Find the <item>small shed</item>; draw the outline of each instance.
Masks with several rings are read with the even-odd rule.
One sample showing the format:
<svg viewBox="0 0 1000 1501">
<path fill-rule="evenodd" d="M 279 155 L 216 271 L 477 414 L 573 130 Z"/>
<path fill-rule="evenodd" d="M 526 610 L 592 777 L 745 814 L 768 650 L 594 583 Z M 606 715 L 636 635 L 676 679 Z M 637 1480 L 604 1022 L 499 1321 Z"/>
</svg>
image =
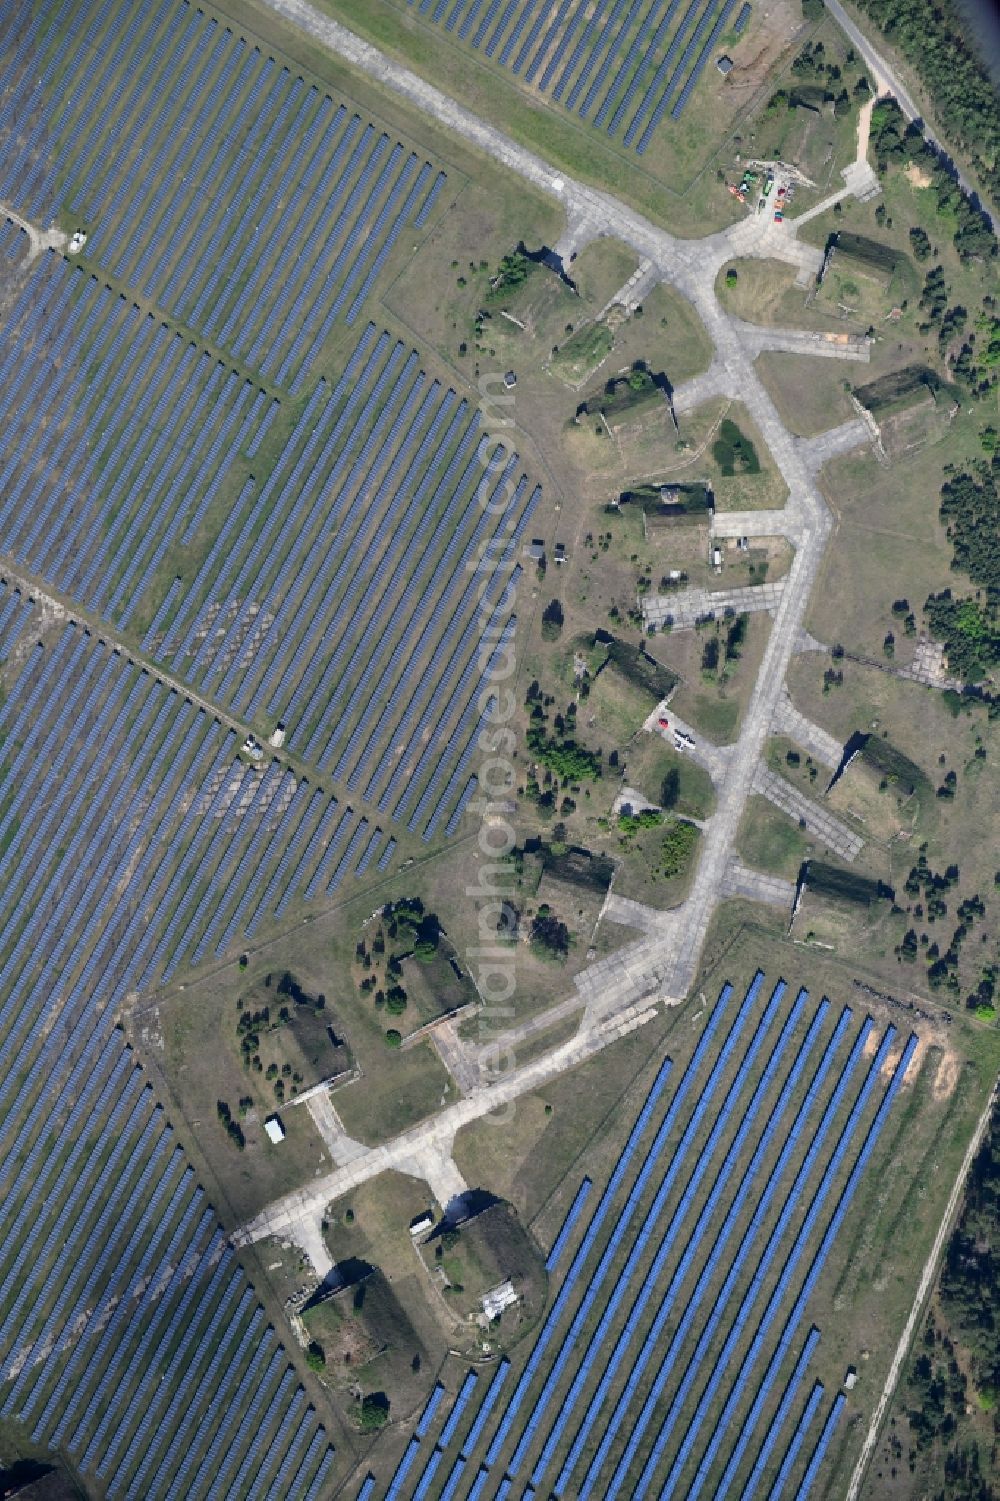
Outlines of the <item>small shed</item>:
<svg viewBox="0 0 1000 1501">
<path fill-rule="evenodd" d="M 286 1133 L 282 1123 L 276 1114 L 265 1119 L 264 1123 L 264 1129 L 269 1139 L 273 1144 L 277 1144 L 285 1139 Z"/>
<path fill-rule="evenodd" d="M 425 1212 L 416 1218 L 410 1223 L 409 1230 L 410 1235 L 415 1239 L 433 1229 L 434 1223 L 433 1217 L 429 1212 Z"/>
<path fill-rule="evenodd" d="M 514 388 L 516 385 L 516 375 L 513 370 L 509 370 L 504 374 L 503 379 L 504 387 L 509 390 Z"/>
<path fill-rule="evenodd" d="M 518 1301 L 518 1295 L 515 1290 L 512 1282 L 508 1279 L 485 1294 L 481 1299 L 483 1312 L 487 1319 L 492 1320 L 500 1316 L 503 1311 Z"/>
<path fill-rule="evenodd" d="M 554 549 L 554 559 L 557 564 L 563 564 L 567 559 L 567 555 L 565 545 L 561 543 L 557 543 Z"/>
<path fill-rule="evenodd" d="M 528 558 L 538 562 L 544 557 L 545 549 L 545 545 L 543 539 L 532 539 L 525 549 Z"/>
<path fill-rule="evenodd" d="M 718 70 L 723 76 L 727 76 L 732 70 L 734 66 L 733 60 L 728 55 L 722 54 L 716 61 L 716 66 Z"/>
</svg>

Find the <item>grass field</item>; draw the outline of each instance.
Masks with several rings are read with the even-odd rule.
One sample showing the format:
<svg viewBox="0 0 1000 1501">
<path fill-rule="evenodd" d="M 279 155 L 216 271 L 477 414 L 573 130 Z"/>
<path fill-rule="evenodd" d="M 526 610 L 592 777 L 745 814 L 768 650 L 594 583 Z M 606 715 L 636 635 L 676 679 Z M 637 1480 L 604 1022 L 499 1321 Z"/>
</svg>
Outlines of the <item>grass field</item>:
<svg viewBox="0 0 1000 1501">
<path fill-rule="evenodd" d="M 770 628 L 770 621 L 765 612 L 748 616 L 745 640 L 737 656 L 726 660 L 724 649 L 720 649 L 719 666 L 709 672 L 703 669 L 704 655 L 708 641 L 725 635 L 730 623 L 723 621 L 699 631 L 681 631 L 658 637 L 656 641 L 656 657 L 681 675 L 682 682 L 670 703 L 676 713 L 716 743 L 728 744 L 737 738 L 740 723 L 754 686 Z"/>
<path fill-rule="evenodd" d="M 850 368 L 833 359 L 818 359 L 803 355 L 766 352 L 756 360 L 757 371 L 773 399 L 785 424 L 796 436 L 811 437 L 853 417 L 855 413 L 845 389 L 845 371 Z"/>
<path fill-rule="evenodd" d="M 737 848 L 745 865 L 795 881 L 803 861 L 815 848 L 806 834 L 786 815 L 761 796 L 754 795 L 748 801 L 737 839 Z"/>
<path fill-rule="evenodd" d="M 688 757 L 676 751 L 657 734 L 648 734 L 638 738 L 627 754 L 623 777 L 628 784 L 635 787 L 654 803 L 662 804 L 665 781 L 669 781 L 670 797 L 677 797 L 673 805 L 680 816 L 706 818 L 712 813 L 715 803 L 714 790 L 708 773 Z"/>
<path fill-rule="evenodd" d="M 979 421 L 974 413 L 962 413 L 950 426 L 947 444 L 939 442 L 895 460 L 888 469 L 861 453 L 841 457 L 825 468 L 820 481 L 837 521 L 837 534 L 824 562 L 822 585 L 815 590 L 807 625 L 820 641 L 840 640 L 846 648 L 871 657 L 880 656 L 886 631 L 892 630 L 897 642 L 894 660 L 904 666 L 911 658 L 915 642 L 892 617 L 891 606 L 896 599 L 907 598 L 918 617 L 928 594 L 948 585 L 951 549 L 932 502 L 945 476 L 944 467 L 971 453 Z"/>
<path fill-rule="evenodd" d="M 787 497 L 787 486 L 747 410 L 741 402 L 727 402 L 717 424 L 712 424 L 711 437 L 703 437 L 703 409 L 695 409 L 689 420 L 682 419 L 681 431 L 682 439 L 697 451 L 705 443 L 699 458 L 699 466 L 716 496 L 716 506 L 721 511 L 781 508 Z M 725 433 L 724 423 L 732 423 L 745 443 L 751 446 L 756 460 L 745 468 L 738 460 L 735 466 L 720 461 L 718 446 L 721 435 Z"/>
</svg>

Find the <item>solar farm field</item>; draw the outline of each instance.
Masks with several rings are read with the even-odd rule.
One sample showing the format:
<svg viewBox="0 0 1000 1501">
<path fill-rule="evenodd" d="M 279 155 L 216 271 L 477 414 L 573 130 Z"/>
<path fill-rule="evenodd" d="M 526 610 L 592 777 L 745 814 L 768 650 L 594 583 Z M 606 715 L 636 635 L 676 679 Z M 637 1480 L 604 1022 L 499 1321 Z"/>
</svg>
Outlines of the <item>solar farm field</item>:
<svg viewBox="0 0 1000 1501">
<path fill-rule="evenodd" d="M 0 595 L 0 655 L 3 661 L 2 906 L 2 1219 L 5 1250 L 0 1295 L 0 1413 L 21 1420 L 35 1440 L 64 1445 L 84 1472 L 99 1476 L 115 1496 L 239 1495 L 316 1496 L 333 1460 L 321 1426 L 230 1249 L 169 1125 L 114 1022 L 125 994 L 219 941 L 306 877 L 309 863 L 293 860 L 277 882 L 277 829 L 297 807 L 288 850 L 303 850 L 325 811 L 284 767 L 262 772 L 238 761 L 233 732 L 78 625 L 50 622 L 18 591 Z"/>
<path fill-rule="evenodd" d="M 920 1037 L 758 973 L 743 995 L 729 984 L 702 1012 L 687 1052 L 677 1032 L 678 1058 L 663 1060 L 645 1093 L 632 1103 L 632 1126 L 607 1182 L 590 1184 L 585 1172 L 567 1186 L 563 1217 L 549 1254 L 550 1303 L 537 1335 L 498 1364 L 449 1378 L 457 1399 L 434 1396 L 393 1470 L 367 1479 L 356 1494 L 372 1498 L 591 1497 L 784 1497 L 828 1494 L 829 1468 L 817 1482 L 823 1458 L 853 1438 L 860 1407 L 843 1385 L 849 1360 L 857 1366 L 869 1329 L 851 1325 L 857 1348 L 831 1312 L 831 1287 L 845 1276 L 845 1247 L 856 1245 L 863 1214 L 920 1094 L 929 1055 Z"/>
<path fill-rule="evenodd" d="M 538 0 L 409 0 L 416 10 L 528 82 L 589 123 L 643 155 L 663 118 L 679 118 L 736 5 L 736 0 L 694 0 L 685 7 L 680 0 L 618 0 L 610 9 L 565 1 L 550 7 Z"/>
<path fill-rule="evenodd" d="M 315 371 L 334 324 L 355 322 L 405 225 L 411 233 L 425 222 L 445 179 L 443 172 L 261 49 L 252 39 L 185 0 L 170 0 L 148 7 L 117 0 L 32 5 L 8 6 L 0 46 L 6 49 L 0 140 L 4 152 L 0 197 L 39 222 L 61 215 L 87 230 L 86 257 L 134 295 L 280 387 L 301 392 Z"/>
<path fill-rule="evenodd" d="M 289 921 L 380 881 L 393 863 L 455 836 L 476 783 L 472 760 L 494 702 L 485 682 L 515 637 L 519 542 L 541 495 L 512 448 L 376 314 L 378 294 L 440 210 L 445 168 L 227 19 L 186 1 L 26 0 L 0 15 L 0 203 L 31 222 L 57 225 L 41 243 L 0 211 L 0 548 L 0 1219 L 0 1416 L 40 1444 L 61 1448 L 98 1495 L 137 1497 L 315 1498 L 328 1495 L 336 1462 L 319 1387 L 310 1395 L 238 1262 L 169 1120 L 116 1024 L 124 1006 L 236 955 Z"/>
<path fill-rule="evenodd" d="M 8 554 L 68 598 L 133 635 L 151 656 L 269 736 L 281 720 L 293 751 L 375 807 L 375 817 L 404 818 L 410 831 L 429 838 L 457 812 L 475 736 L 490 706 L 479 703 L 481 687 L 513 633 L 518 544 L 540 496 L 510 451 L 484 433 L 478 411 L 423 372 L 417 353 L 368 324 L 335 383 L 319 379 L 293 424 L 278 417 L 266 464 L 259 448 L 277 409 L 262 389 L 51 251 L 41 261 L 2 328 L 10 376 L 0 400 L 11 435 L 2 512 Z"/>
</svg>

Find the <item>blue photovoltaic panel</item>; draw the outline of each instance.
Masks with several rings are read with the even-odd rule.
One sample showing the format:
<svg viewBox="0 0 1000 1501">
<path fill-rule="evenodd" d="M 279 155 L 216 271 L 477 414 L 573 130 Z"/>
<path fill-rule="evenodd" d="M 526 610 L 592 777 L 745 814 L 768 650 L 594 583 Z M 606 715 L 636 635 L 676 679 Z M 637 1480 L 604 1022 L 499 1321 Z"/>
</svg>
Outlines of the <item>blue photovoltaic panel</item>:
<svg viewBox="0 0 1000 1501">
<path fill-rule="evenodd" d="M 681 0 L 618 0 L 595 6 L 587 0 L 554 0 L 550 6 L 538 0 L 437 0 L 437 4 L 409 2 L 426 24 L 437 25 L 486 59 L 517 77 L 613 137 L 621 135 L 637 94 L 647 91 L 632 127 L 623 134 L 624 143 L 642 153 L 667 110 L 666 94 L 641 142 L 636 142 L 640 119 L 653 108 L 671 61 L 689 39 L 690 23 L 702 0 L 682 15 Z M 685 66 L 707 29 L 716 0 L 711 0 L 683 58 Z M 736 23 L 738 32 L 745 27 L 750 8 L 746 3 Z M 701 68 L 700 62 L 682 99 L 682 106 Z M 422 209 L 416 221 L 418 228 L 426 215 Z"/>
</svg>

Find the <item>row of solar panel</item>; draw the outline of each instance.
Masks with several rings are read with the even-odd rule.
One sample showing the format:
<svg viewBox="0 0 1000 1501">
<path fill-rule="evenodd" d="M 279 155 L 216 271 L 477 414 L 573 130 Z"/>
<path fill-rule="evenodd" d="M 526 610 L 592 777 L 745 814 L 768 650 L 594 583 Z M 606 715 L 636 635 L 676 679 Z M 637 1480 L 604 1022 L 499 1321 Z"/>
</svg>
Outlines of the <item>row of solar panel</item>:
<svg viewBox="0 0 1000 1501">
<path fill-rule="evenodd" d="M 175 864 L 187 857 L 177 845 L 187 808 L 201 809 L 206 750 L 221 770 L 232 746 L 205 717 L 70 626 L 50 651 L 30 650 L 0 710 L 16 731 L 7 741 L 7 775 L 28 742 L 35 753 L 19 764 L 17 829 L 4 852 L 8 874 L 2 892 L 4 948 L 20 957 L 1 1021 L 4 1097 L 0 1224 L 11 1255 L 0 1290 L 0 1362 L 9 1379 L 3 1406 L 32 1425 L 39 1442 L 58 1432 L 73 1453 L 108 1477 L 112 1491 L 153 1496 L 216 1493 L 223 1474 L 229 1494 L 306 1495 L 328 1463 L 323 1435 L 290 1375 L 275 1392 L 278 1375 L 252 1369 L 261 1350 L 261 1319 L 231 1257 L 224 1284 L 215 1279 L 221 1233 L 204 1242 L 213 1219 L 111 1021 L 115 1007 L 93 1005 L 136 980 L 160 925 L 148 918 Z M 270 1418 L 236 1429 L 259 1377 Z M 10 918 L 27 890 L 32 890 L 27 950 Z M 221 1371 L 219 1336 L 225 1317 L 225 1349 L 242 1351 L 234 1371 Z M 45 844 L 28 870 L 21 857 L 50 817 Z M 17 625 L 21 600 L 0 598 L 0 619 Z M 49 708 L 26 716 L 40 686 Z M 240 1403 L 225 1399 L 241 1373 Z M 53 1133 L 67 1146 L 52 1153 Z"/>
<path fill-rule="evenodd" d="M 692 1449 L 747 1322 L 774 1266 L 780 1265 L 780 1275 L 757 1325 L 758 1332 L 732 1384 L 730 1397 L 721 1411 L 728 1417 L 732 1405 L 748 1392 L 748 1376 L 766 1343 L 772 1349 L 774 1326 L 783 1298 L 839 1166 L 859 1126 L 867 1099 L 886 1060 L 893 1033 L 889 1028 L 864 1081 L 803 1219 L 797 1219 L 811 1171 L 846 1093 L 854 1068 L 861 1061 L 869 1027 L 863 1027 L 849 1061 L 836 1085 L 761 1255 L 749 1286 L 732 1313 L 723 1347 L 710 1369 L 700 1398 L 670 1467 L 668 1484 L 677 1478 Z M 706 1321 L 652 1445 L 640 1476 L 640 1485 L 647 1482 L 661 1462 L 687 1396 L 709 1350 L 713 1336 L 728 1305 L 736 1279 L 731 1269 Z M 644 1434 L 655 1404 L 646 1398 L 630 1442 Z M 762 1220 L 760 1201 L 744 1244 L 748 1249 Z M 788 1230 L 793 1217 L 800 1226 L 790 1248 Z M 713 1440 L 717 1445 L 724 1433 L 721 1416 Z M 739 1251 L 733 1268 L 743 1266 Z"/>
<path fill-rule="evenodd" d="M 719 1165 L 695 1226 L 685 1229 L 684 1256 L 690 1259 L 724 1192 L 732 1187 L 734 1168 L 747 1141 L 774 1076 L 800 1018 L 805 1002 L 804 992 L 796 1000 L 769 1055 L 748 1103 L 739 1104 L 759 1053 L 777 1017 L 785 986 L 779 983 L 772 994 L 700 1150 L 685 1187 L 665 1226 L 661 1224 L 671 1191 L 693 1142 L 698 1139 L 711 1101 L 728 1063 L 727 1047 L 743 1025 L 739 1017 L 723 1047 L 624 1262 L 594 1332 L 587 1341 L 568 1392 L 552 1416 L 549 1435 L 531 1474 L 536 1483 L 551 1461 L 572 1412 L 586 1388 L 600 1351 L 606 1353 L 617 1312 L 632 1284 L 654 1232 L 660 1239 L 653 1261 L 640 1280 L 628 1318 L 603 1366 L 599 1385 L 607 1392 L 677 1244 L 687 1216 L 706 1180 L 718 1148 L 738 1110 L 742 1110 L 737 1132 Z M 591 1402 L 559 1477 L 569 1475 L 591 1433 L 593 1420 L 603 1403 Z M 573 1323 L 582 1325 L 583 1303 Z"/>
<path fill-rule="evenodd" d="M 514 1476 L 521 1469 L 534 1434 L 547 1412 L 557 1385 L 571 1359 L 582 1353 L 589 1373 L 597 1349 L 589 1343 L 580 1351 L 583 1326 L 603 1290 L 606 1279 L 619 1262 L 619 1253 L 632 1229 L 645 1189 L 660 1164 L 664 1145 L 679 1118 L 681 1106 L 694 1082 L 697 1064 L 693 1059 L 676 1091 L 617 1220 L 588 1281 L 515 1448 L 508 1470 Z M 641 1222 L 629 1255 L 625 1259 L 619 1286 L 633 1273 L 647 1239 L 652 1234 L 691 1145 L 721 1083 L 744 1028 L 752 1014 L 761 982 L 759 976 L 749 989 L 712 1062 L 708 1078 L 699 1092 L 686 1126 L 657 1191 Z M 559 1435 L 554 1429 L 542 1454 L 542 1468 L 547 1463 Z"/>
<path fill-rule="evenodd" d="M 2 197 L 37 218 L 50 219 L 59 206 L 75 209 L 88 224 L 88 252 L 191 327 L 219 330 L 216 340 L 283 384 L 299 392 L 339 316 L 353 324 L 405 225 L 423 225 L 445 177 L 396 144 L 379 172 L 389 141 L 367 125 L 346 169 L 338 170 L 361 121 L 185 0 L 165 0 L 156 8 L 95 0 L 75 7 L 75 26 L 43 28 L 40 12 L 25 32 L 42 69 L 23 69 L 23 42 L 0 77 L 8 95 L 0 120 L 27 109 L 35 123 L 4 172 Z"/>
<path fill-rule="evenodd" d="M 555 8 L 538 0 L 408 0 L 423 15 L 517 75 L 544 92 L 615 137 L 628 119 L 622 143 L 644 153 L 712 20 L 718 0 L 693 0 L 678 20 L 679 0 L 616 0 L 611 10 L 589 4 L 587 0 L 564 0 Z M 705 56 L 699 56 L 671 113 L 679 116 L 704 66 Z M 708 45 L 714 44 L 736 0 L 727 0 Z M 745 27 L 750 8 L 745 4 L 736 29 Z M 671 66 L 679 51 L 682 55 L 672 71 Z"/>
<path fill-rule="evenodd" d="M 729 1235 L 709 1254 L 715 1258 L 704 1265 L 668 1348 L 674 1359 L 690 1331 L 700 1329 L 690 1375 L 684 1375 L 668 1409 L 661 1432 L 667 1429 L 681 1410 L 683 1400 L 693 1384 L 703 1356 L 739 1284 L 740 1273 L 755 1245 L 756 1232 L 765 1222 L 766 1214 L 800 1137 L 808 1110 L 818 1094 L 820 1070 L 762 1190 L 758 1189 L 755 1211 L 719 1291 L 714 1282 Z M 661 1356 L 651 1391 L 638 1416 L 636 1430 L 630 1437 L 615 1469 L 610 1488 L 617 1494 L 629 1467 L 642 1446 L 649 1423 L 672 1375 L 665 1356 Z M 655 1343 L 665 1323 L 659 1312 L 643 1342 L 616 1411 L 634 1396 L 639 1381 L 650 1360 L 663 1348 Z M 832 1119 L 861 1052 L 857 1043 L 825 1113 Z M 802 1165 L 785 1199 L 785 1205 L 795 1207 L 813 1162 Z M 697 1321 L 698 1313 L 710 1290 L 714 1288 L 708 1321 L 700 1326 Z M 823 1063 L 828 1064 L 834 1054 L 829 1047 Z M 866 1041 L 869 1029 L 865 1026 L 861 1035 Z M 745 1293 L 735 1313 L 746 1303 Z M 818 1157 L 821 1138 L 813 1158 Z M 758 1262 L 758 1270 L 763 1269 L 763 1259 Z"/>
<path fill-rule="evenodd" d="M 407 792 L 416 795 L 425 776 L 436 777 L 433 758 L 445 741 L 457 756 L 464 741 L 455 728 L 476 689 L 476 665 L 483 636 L 504 624 L 497 612 L 482 626 L 478 566 L 487 568 L 487 600 L 516 583 L 519 570 L 510 573 L 517 542 L 540 496 L 516 476 L 517 457 L 500 450 L 480 458 L 473 450 L 476 427 L 464 404 L 419 373 L 417 357 L 368 326 L 334 389 L 317 388 L 262 491 L 244 490 L 245 510 L 228 518 L 188 593 L 173 591 L 172 608 L 158 615 L 153 648 L 203 688 L 249 713 L 279 710 L 291 744 L 347 781 L 353 791 L 365 780 L 365 798 L 374 798 L 380 780 L 389 779 L 378 806 L 385 812 L 407 765 L 406 744 L 421 745 L 419 766 L 410 765 Z M 379 560 L 370 576 L 355 566 L 362 545 Z M 484 463 L 500 474 L 482 494 Z M 439 765 L 446 783 L 454 770 L 446 755 Z M 425 671 L 425 653 L 440 666 L 436 675 Z M 399 599 L 387 626 L 386 599 Z M 435 818 L 435 826 L 451 805 L 448 797 Z M 373 725 L 374 703 L 385 706 Z M 196 593 L 212 602 L 198 606 Z"/>
<path fill-rule="evenodd" d="M 722 1320 L 728 1319 L 726 1338 L 710 1369 L 679 1448 L 675 1446 L 665 1489 L 675 1488 L 708 1416 L 718 1408 L 724 1380 L 748 1320 L 766 1293 L 766 1304 L 693 1473 L 691 1496 L 699 1495 L 712 1473 L 723 1441 L 731 1447 L 713 1493 L 716 1501 L 728 1494 L 799 1330 L 804 1312 L 916 1048 L 916 1038 L 909 1038 L 871 1117 L 871 1101 L 895 1040 L 892 1028 L 884 1034 L 826 1158 L 823 1147 L 837 1123 L 874 1029 L 868 1020 L 859 1031 L 817 1123 L 809 1124 L 850 1025 L 850 1010 L 842 1011 L 801 1101 L 801 1081 L 817 1047 L 829 1007 L 821 1002 L 797 1046 L 792 1042 L 804 1019 L 806 995 L 801 991 L 782 1021 L 779 1039 L 762 1053 L 769 1031 L 781 1016 L 783 985 L 776 987 L 705 1136 L 705 1108 L 716 1092 L 739 1028 L 739 1019 L 728 1032 L 670 1163 L 680 1167 L 695 1139 L 704 1144 L 665 1230 L 657 1222 L 677 1170 L 668 1169 L 623 1267 L 614 1230 L 559 1348 L 573 1352 L 575 1375 L 560 1406 L 553 1406 L 559 1356 L 537 1393 L 507 1472 L 514 1477 L 527 1454 L 540 1410 L 551 1424 L 550 1436 L 532 1470 L 532 1486 L 542 1482 L 598 1354 L 603 1374 L 554 1486 L 556 1493 L 591 1493 L 617 1436 L 629 1434 L 606 1493 L 618 1495 L 637 1457 L 645 1460 L 635 1493 L 646 1494 Z M 790 1413 L 820 1333 L 808 1330 L 779 1403 L 762 1435 L 745 1495 L 757 1488 Z M 608 1402 L 616 1371 L 640 1327 L 641 1317 L 676 1244 L 686 1248 L 638 1351 L 632 1355 L 627 1384 L 614 1403 Z M 469 1496 L 478 1494 L 510 1437 L 518 1407 L 542 1364 L 536 1347 L 500 1422 Z M 847 1156 L 861 1134 L 864 1138 L 780 1331 L 777 1323 L 805 1249 L 812 1246 L 832 1185 L 842 1177 Z M 587 1291 L 600 1286 L 599 1272 L 612 1261 L 622 1276 L 587 1342 L 579 1339 L 595 1301 Z M 545 1349 L 547 1328 L 569 1309 L 568 1292 L 597 1237 L 588 1232 L 537 1343 Z M 808 1495 L 843 1403 L 836 1399 L 797 1492 Z M 689 1271 L 701 1267 L 695 1287 L 684 1294 L 682 1318 L 664 1353 L 662 1335 Z M 751 1203 L 756 1207 L 720 1289 L 721 1256 Z M 780 1470 L 786 1480 L 821 1395 L 820 1387 L 787 1450 Z M 653 1355 L 660 1357 L 653 1384 L 637 1416 L 630 1407 Z M 680 1378 L 647 1457 L 649 1422 L 659 1416 L 668 1380 Z M 705 1178 L 732 1121 L 738 1126 L 703 1201 Z M 440 1441 L 414 1493 L 423 1495 L 439 1469 L 446 1443 Z M 798 1164 L 762 1250 L 763 1233 L 785 1173 Z M 655 1226 L 659 1250 L 636 1288 L 633 1277 Z M 634 1288 L 632 1312 L 614 1341 L 615 1312 L 631 1282 Z M 633 1213 L 649 1175 L 640 1169 L 620 1218 Z M 743 1267 L 756 1248 L 760 1251 L 753 1278 L 734 1304 Z M 586 1446 L 592 1451 L 586 1474 L 576 1485 L 570 1479 Z M 762 980 L 758 975 L 740 1011 L 745 1023 Z M 743 1173 L 738 1172 L 762 1111 L 763 1124 Z M 695 1223 L 678 1234 L 697 1197 L 702 1203 Z M 714 1226 L 718 1205 L 737 1185 L 720 1225 Z M 645 1157 L 648 1165 L 666 1136 L 661 1127 Z M 698 1312 L 711 1289 L 708 1324 L 698 1325 Z M 778 1072 L 792 1052 L 777 1098 L 771 1099 Z M 681 1356 L 683 1341 L 700 1330 L 693 1353 Z M 805 1208 L 804 1195 L 816 1168 L 821 1174 Z M 777 1140 L 783 1146 L 760 1184 Z M 794 1122 L 786 1129 L 784 1116 L 798 1102 Z M 707 1253 L 702 1243 L 711 1227 L 715 1237 Z M 605 1428 L 594 1453 L 598 1417 Z M 770 1495 L 784 1495 L 780 1475 Z M 765 1069 L 755 1077 L 756 1061 L 765 1056 Z M 754 1078 L 749 1103 L 739 1104 Z M 475 1445 L 462 1445 L 462 1461 Z M 602 1220 L 599 1204 L 591 1225 Z M 635 1129 L 626 1155 L 635 1150 Z"/>
<path fill-rule="evenodd" d="M 658 1305 L 652 1324 L 638 1350 L 632 1354 L 627 1382 L 612 1410 L 619 1413 L 627 1410 L 673 1310 L 691 1269 L 702 1262 L 711 1268 L 688 1296 L 697 1307 L 711 1283 L 714 1273 L 752 1195 L 758 1191 L 759 1174 L 797 1088 L 825 1016 L 826 1006 L 820 1005 L 764 1127 L 723 1220 L 707 1252 L 701 1246 L 711 1218 L 702 1211 Z M 581 1430 L 602 1416 L 603 1434 L 588 1467 L 587 1476 L 599 1474 L 616 1435 L 609 1412 L 600 1407 L 607 1388 L 603 1377 L 588 1406 Z M 849 1012 L 844 1012 L 817 1072 L 806 1104 L 811 1103 L 841 1042 L 849 1019 Z M 580 1458 L 581 1445 L 574 1441 L 560 1474 L 558 1485 L 563 1486 Z M 628 1323 L 615 1347 L 612 1360 L 615 1366 L 630 1335 Z"/>
<path fill-rule="evenodd" d="M 3 362 L 4 390 L 0 403 L 10 439 L 2 513 L 8 552 L 93 608 L 130 618 L 174 543 L 189 544 L 225 484 L 237 455 L 263 417 L 268 398 L 235 375 L 182 339 L 53 256 L 48 255 L 4 329 L 10 343 Z M 53 317 L 61 320 L 53 351 L 48 345 Z M 49 369 L 54 352 L 60 368 Z"/>
<path fill-rule="evenodd" d="M 209 690 L 258 706 L 282 668 L 268 701 L 274 705 L 283 689 L 308 700 L 305 713 L 319 714 L 306 750 L 327 741 L 321 757 L 359 781 L 365 774 L 373 794 L 380 768 L 368 769 L 378 746 L 363 709 L 383 686 L 366 670 L 388 646 L 385 674 L 396 669 L 396 700 L 420 666 L 405 619 L 396 635 L 385 632 L 383 589 L 400 588 L 415 603 L 410 624 L 430 650 L 437 631 L 441 696 L 475 654 L 478 577 L 469 569 L 511 523 L 514 539 L 497 559 L 490 588 L 501 589 L 510 554 L 538 499 L 522 479 L 514 488 L 508 517 L 495 518 L 495 500 L 513 476 L 517 457 L 499 451 L 502 474 L 488 497 L 480 493 L 483 459 L 461 460 L 472 444 L 473 425 L 462 426 L 463 404 L 417 374 L 417 357 L 396 346 L 379 368 L 390 341 L 367 328 L 335 389 L 317 388 L 279 464 L 259 492 L 246 480 L 239 497 L 248 507 L 234 545 L 240 506 L 227 512 L 215 542 L 187 594 L 171 580 L 144 636 L 154 652 L 167 656 L 185 621 L 188 627 L 174 657 L 187 658 L 204 615 L 191 600 L 195 591 L 210 589 L 211 568 L 227 569 L 228 590 L 211 610 L 228 628 L 203 631 L 188 672 Z M 36 352 L 34 377 L 20 406 L 25 428 L 13 450 L 32 452 L 4 504 L 14 554 L 82 596 L 92 608 L 118 608 L 130 619 L 173 546 L 190 542 L 258 424 L 274 406 L 241 379 L 96 284 L 50 258 L 18 325 L 18 333 Z M 53 319 L 63 318 L 59 339 L 69 339 L 68 308 L 77 316 L 75 343 L 98 362 L 93 397 L 110 382 L 133 406 L 120 430 L 107 420 L 111 389 L 82 417 L 78 410 L 80 369 L 65 388 L 50 380 L 41 406 L 34 397 L 47 365 L 41 354 Z M 372 546 L 383 549 L 375 576 L 363 587 L 350 550 L 370 520 L 377 521 Z M 431 680 L 408 695 L 401 712 L 411 719 L 431 703 Z M 324 554 L 311 544 L 339 505 L 344 511 Z M 354 720 L 350 735 L 327 737 L 330 721 L 353 681 L 340 721 Z M 31 361 L 21 360 L 0 401 L 8 412 Z M 51 484 L 51 477 L 84 458 L 81 483 Z M 463 706 L 452 691 L 430 747 Z M 400 739 L 380 770 L 389 779 L 405 760 Z M 449 415 L 448 434 L 460 434 L 455 452 L 443 453 L 437 439 Z M 298 511 L 295 546 L 287 551 L 286 507 Z M 23 486 L 44 455 L 45 467 L 26 501 Z M 363 609 L 356 638 L 339 627 L 356 617 L 359 591 Z M 45 487 L 51 492 L 32 523 L 32 499 Z M 165 402 L 170 414 L 157 432 L 151 419 Z M 315 608 L 290 616 L 303 591 Z M 449 493 L 448 475 L 458 466 L 461 487 Z M 403 402 L 394 407 L 384 384 L 396 375 L 393 391 Z M 180 496 L 189 490 L 200 497 L 188 511 Z M 309 719 L 292 727 L 291 738 L 303 738 Z M 56 424 L 46 405 L 60 393 Z M 62 433 L 47 454 L 43 447 L 57 428 Z M 317 641 L 330 643 L 330 658 L 320 657 Z M 356 382 L 361 368 L 372 378 L 367 386 Z M 452 526 L 457 509 L 468 532 Z M 370 511 L 371 485 L 381 512 Z M 347 657 L 339 683 L 334 670 Z M 86 503 L 75 500 L 85 483 Z"/>
<path fill-rule="evenodd" d="M 502 1387 L 510 1368 L 508 1361 L 503 1357 L 494 1373 L 474 1417 L 459 1444 L 459 1450 L 441 1491 L 440 1501 L 452 1501 L 468 1461 L 468 1455 L 476 1448 L 485 1425 L 494 1410 Z M 470 1369 L 466 1374 L 440 1433 L 430 1452 L 412 1494 L 413 1501 L 426 1496 L 443 1459 L 454 1441 L 458 1428 L 479 1381 L 479 1375 Z M 437 1384 L 420 1419 L 414 1436 L 404 1453 L 390 1482 L 386 1497 L 401 1494 L 403 1485 L 421 1451 L 421 1445 L 444 1396 L 444 1389 Z M 374 1477 L 369 1475 L 361 1485 L 356 1501 L 365 1501 L 373 1495 L 376 1485 Z"/>
</svg>

